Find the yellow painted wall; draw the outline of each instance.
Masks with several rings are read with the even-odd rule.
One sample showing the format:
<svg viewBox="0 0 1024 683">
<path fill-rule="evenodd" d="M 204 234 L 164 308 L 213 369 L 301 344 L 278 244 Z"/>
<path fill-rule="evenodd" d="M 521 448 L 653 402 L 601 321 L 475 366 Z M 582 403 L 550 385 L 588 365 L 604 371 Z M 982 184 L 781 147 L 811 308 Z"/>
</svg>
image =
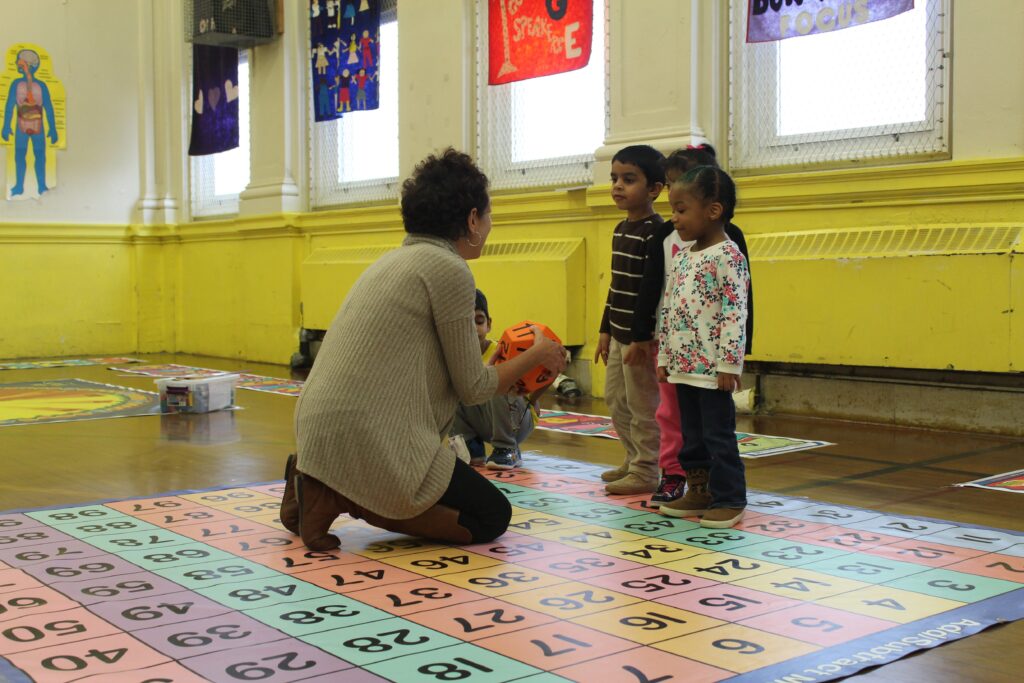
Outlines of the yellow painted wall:
<svg viewBox="0 0 1024 683">
<path fill-rule="evenodd" d="M 738 178 L 740 205 L 736 221 L 750 237 L 757 312 L 753 359 L 772 361 L 1010 372 L 1024 371 L 1019 350 L 1024 307 L 1020 277 L 1020 242 L 997 253 L 981 253 L 960 240 L 974 227 L 993 224 L 1024 227 L 1024 159 L 952 161 L 865 169 Z M 834 257 L 811 260 L 764 259 L 758 252 L 758 237 L 806 231 L 849 231 L 873 228 L 880 240 L 896 229 L 924 226 L 954 227 L 943 254 L 919 256 L 896 250 L 882 257 L 864 258 L 853 249 Z"/>
<path fill-rule="evenodd" d="M 923 224 L 974 225 L 993 222 L 1023 224 L 1019 189 L 1024 188 L 1024 160 L 980 164 L 938 163 L 909 176 L 906 168 L 771 178 L 740 179 L 742 203 L 736 221 L 751 237 L 758 310 L 754 359 L 1015 372 L 1022 367 L 1020 311 L 1024 311 L 1020 250 L 1014 255 L 962 255 L 772 263 L 758 258 L 756 236 L 796 231 L 877 227 L 882 230 Z M 4 357 L 171 350 L 282 363 L 296 350 L 303 292 L 299 265 L 318 246 L 397 245 L 402 237 L 397 208 L 390 206 L 198 223 L 177 227 L 158 237 L 142 237 L 114 226 L 93 227 L 89 240 L 75 226 L 2 226 L 0 233 L 0 305 L 11 314 L 0 339 Z M 501 195 L 494 197 L 494 240 L 582 237 L 586 243 L 587 324 L 590 333 L 582 355 L 589 359 L 607 287 L 611 231 L 619 217 L 600 186 L 584 191 Z M 544 283 L 529 280 L 509 285 L 526 298 L 545 297 Z M 500 307 L 494 310 L 496 330 L 517 321 L 503 318 Z M 604 378 L 596 367 L 593 384 L 599 392 Z"/>
<path fill-rule="evenodd" d="M 137 350 L 136 266 L 130 232 L 134 208 L 140 197 L 139 146 L 139 17 L 135 0 L 39 0 L 31 3 L 3 2 L 0 14 L 0 54 L 15 42 L 35 43 L 47 51 L 67 94 L 66 148 L 56 152 L 57 186 L 38 200 L 6 201 L 0 192 L 0 358 L 117 353 Z M 9 187 L 15 180 L 6 174 L 10 146 L 0 145 L 0 181 Z M 25 185 L 34 189 L 35 177 L 30 164 Z M 119 39 L 98 40 L 100 35 Z"/>
<path fill-rule="evenodd" d="M 177 262 L 180 249 L 176 242 L 164 242 L 151 237 L 136 237 L 132 244 L 133 267 L 131 278 L 137 322 L 137 342 L 135 350 L 141 353 L 151 353 L 175 349 L 175 336 L 177 289 L 176 269 L 172 266 Z"/>
<path fill-rule="evenodd" d="M 881 235 L 893 230 L 924 225 L 971 226 L 992 223 L 1024 225 L 1020 192 L 1024 189 L 1024 159 L 994 162 L 945 162 L 864 170 L 739 179 L 741 204 L 736 221 L 751 237 L 757 305 L 754 359 L 787 362 L 867 365 L 1008 372 L 1021 369 L 1022 290 L 1019 253 L 981 254 L 959 251 L 951 244 L 949 254 L 934 256 L 888 254 L 886 258 L 863 258 L 851 253 L 839 258 L 793 261 L 761 258 L 756 250 L 759 236 L 814 230 L 855 230 L 872 227 Z M 495 241 L 577 237 L 585 239 L 588 339 L 581 356 L 590 358 L 609 276 L 611 230 L 620 217 L 608 198 L 606 185 L 583 191 L 500 194 L 493 199 Z M 211 297 L 190 296 L 187 283 L 181 289 L 185 309 L 179 349 L 282 362 L 295 346 L 291 314 L 270 280 L 261 287 L 267 301 L 246 310 L 238 304 L 247 276 L 230 268 L 221 272 L 219 291 Z M 290 257 L 299 261 L 318 247 L 397 245 L 402 237 L 397 207 L 389 206 L 300 214 L 289 218 L 294 250 Z M 280 237 L 256 235 L 191 243 L 200 237 L 186 229 L 181 236 L 182 272 L 209 271 L 211 261 L 247 262 L 265 241 L 270 255 L 281 251 Z M 279 335 L 293 335 L 276 345 L 245 338 L 240 330 L 257 329 L 273 310 Z M 508 286 L 526 299 L 547 296 L 544 283 L 529 279 Z M 512 323 L 498 307 L 493 311 L 496 331 Z M 316 294 L 304 290 L 298 277 L 295 302 Z M 594 390 L 603 387 L 603 373 L 593 368 Z M 284 229 L 268 217 L 265 232 Z M 662 200 L 656 208 L 669 214 Z M 298 273 L 293 259 L 290 274 Z"/>
<path fill-rule="evenodd" d="M 298 347 L 298 297 L 295 250 L 302 242 L 287 217 L 240 221 L 223 221 L 185 226 L 179 231 L 177 255 L 172 266 L 176 277 L 175 326 L 175 351 L 261 361 L 285 363 Z"/>
<path fill-rule="evenodd" d="M 125 241 L 124 230 L 113 226 L 90 226 L 87 233 L 79 226 L 2 224 L 0 228 L 0 309 L 3 321 L 0 325 L 0 354 L 5 358 L 90 354 L 113 354 L 136 350 L 135 298 L 131 287 L 133 263 L 131 246 Z"/>
<path fill-rule="evenodd" d="M 169 51 L 152 64 L 143 59 L 149 31 L 177 31 L 181 0 L 44 0 L 17 6 L 15 21 L 0 22 L 0 41 L 33 39 L 48 47 L 69 92 L 69 149 L 59 155 L 61 190 L 37 203 L 0 204 L 0 357 L 175 351 L 284 363 L 296 348 L 304 295 L 299 265 L 316 247 L 398 243 L 403 235 L 396 202 L 318 212 L 247 214 L 243 197 L 243 218 L 190 222 L 187 213 L 187 125 L 160 106 L 180 90 L 187 70 L 179 54 Z M 757 290 L 755 358 L 784 361 L 879 364 L 1019 371 L 1024 367 L 1024 268 L 1019 244 L 1014 254 L 762 263 L 755 249 L 752 267 Z M 874 168 L 738 178 L 741 203 L 736 221 L 749 235 L 930 225 L 1024 224 L 1024 80 L 1007 77 L 991 64 L 1019 64 L 1024 57 L 1024 2 L 991 0 L 989 16 L 953 0 L 952 160 Z M 402 1 L 399 26 L 446 26 L 450 40 L 437 41 L 435 30 L 400 30 L 401 168 L 405 175 L 424 154 L 450 143 L 470 150 L 476 135 L 473 122 L 472 3 L 468 0 Z M 648 81 L 628 78 L 625 59 L 641 44 L 647 64 L 676 64 L 681 55 L 673 40 L 649 41 L 651 23 L 675 16 L 673 37 L 689 37 L 688 21 L 709 22 L 707 8 L 725 8 L 724 1 L 657 0 L 655 17 L 632 13 L 635 3 L 611 0 L 612 85 L 610 147 L 649 140 L 672 140 L 699 133 L 692 121 L 678 123 L 680 111 L 708 114 L 703 133 L 725 148 L 724 105 L 717 94 L 689 89 L 687 68 L 653 70 L 643 78 L 676 83 L 652 106 L 627 97 Z M 494 239 L 583 238 L 586 244 L 587 342 L 581 356 L 591 357 L 607 286 L 612 228 L 619 219 L 601 173 L 587 190 L 499 193 L 494 198 Z M 302 12 L 289 5 L 286 39 L 257 50 L 251 65 L 264 99 L 251 105 L 263 111 L 306 100 L 307 66 L 296 26 Z M 253 139 L 261 142 L 258 169 L 260 195 L 272 205 L 273 182 L 289 177 L 307 197 L 303 124 L 286 117 L 288 131 L 255 129 L 282 116 L 255 117 Z M 163 199 L 178 211 L 176 220 L 138 219 L 142 196 Z M 84 38 L 113 30 L 134 37 L 113 47 Z M 544 282 L 516 284 L 525 297 L 545 297 Z M 710 60 L 700 78 L 724 80 L 721 63 Z M 814 317 L 821 304 L 831 305 L 828 318 Z M 593 372 L 594 388 L 600 394 L 604 374 Z M 512 323 L 495 310 L 495 328 Z M 166 99 L 147 100 L 150 84 Z M 700 50 L 722 49 L 710 39 Z"/>
<path fill-rule="evenodd" d="M 1014 314 L 1010 322 L 1010 362 L 1014 370 L 1020 372 L 1024 367 L 1024 245 L 1020 245 L 1011 258 L 1010 295 Z"/>
</svg>

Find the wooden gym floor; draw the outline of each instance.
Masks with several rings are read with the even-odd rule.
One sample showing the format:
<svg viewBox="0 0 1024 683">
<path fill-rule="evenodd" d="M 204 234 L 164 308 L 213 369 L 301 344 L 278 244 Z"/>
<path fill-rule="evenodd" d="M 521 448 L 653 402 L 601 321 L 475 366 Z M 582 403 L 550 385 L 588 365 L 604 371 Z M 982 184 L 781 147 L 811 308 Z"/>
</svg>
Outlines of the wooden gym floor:
<svg viewBox="0 0 1024 683">
<path fill-rule="evenodd" d="M 68 504 L 280 479 L 286 454 L 293 448 L 293 398 L 240 390 L 236 401 L 245 409 L 202 416 L 139 417 L 0 428 L 0 452 L 4 469 L 0 482 L 0 510 Z M 1024 467 L 1024 440 L 987 435 L 920 430 L 781 416 L 740 416 L 737 427 L 742 431 L 836 442 L 837 446 L 746 461 L 750 488 L 891 512 L 1024 531 L 1024 500 L 1013 494 L 970 488 L 950 488 L 953 484 Z M 1018 622 L 936 648 L 853 678 L 866 681 L 1016 681 L 1023 662 L 1024 623 Z M 535 430 L 525 448 L 579 460 L 617 465 L 622 457 L 618 441 Z M 42 379 L 73 378 L 155 390 L 151 377 L 121 376 L 101 366 L 5 371 L 0 376 L 0 383 Z M 287 378 L 288 368 L 192 356 L 159 354 L 142 357 L 152 363 L 170 362 Z M 547 397 L 545 406 L 587 413 L 606 413 L 603 401 L 585 399 L 569 405 Z"/>
</svg>

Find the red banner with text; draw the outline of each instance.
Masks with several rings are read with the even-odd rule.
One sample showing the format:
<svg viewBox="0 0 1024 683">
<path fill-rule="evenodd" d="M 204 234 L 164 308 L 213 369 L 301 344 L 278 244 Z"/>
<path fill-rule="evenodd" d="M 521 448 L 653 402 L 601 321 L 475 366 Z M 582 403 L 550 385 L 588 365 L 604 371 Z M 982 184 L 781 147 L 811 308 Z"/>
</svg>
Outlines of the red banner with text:
<svg viewBox="0 0 1024 683">
<path fill-rule="evenodd" d="M 593 33 L 593 0 L 489 0 L 489 84 L 495 85 L 566 72 L 585 67 L 589 63 Z"/>
</svg>

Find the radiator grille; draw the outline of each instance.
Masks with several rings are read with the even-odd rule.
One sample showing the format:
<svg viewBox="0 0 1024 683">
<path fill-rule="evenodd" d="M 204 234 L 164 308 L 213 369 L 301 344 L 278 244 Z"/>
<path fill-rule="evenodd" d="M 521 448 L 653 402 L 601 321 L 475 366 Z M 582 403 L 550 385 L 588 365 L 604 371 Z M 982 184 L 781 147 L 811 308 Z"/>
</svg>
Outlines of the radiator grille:
<svg viewBox="0 0 1024 683">
<path fill-rule="evenodd" d="M 747 239 L 752 260 L 812 260 L 836 258 L 885 258 L 934 255 L 1007 253 L 1022 246 L 1022 226 L 993 225 L 989 226 L 930 226 L 895 228 L 874 228 L 812 231 L 750 235 Z"/>
<path fill-rule="evenodd" d="M 583 238 L 552 238 L 536 240 L 500 241 L 487 243 L 481 258 L 470 262 L 477 286 L 487 294 L 496 333 L 524 319 L 540 320 L 556 331 L 567 345 L 583 345 L 586 338 L 586 262 Z M 303 326 L 309 329 L 327 329 L 345 295 L 368 266 L 396 246 L 356 245 L 357 246 L 317 248 L 305 260 L 301 269 L 303 316 Z"/>
</svg>

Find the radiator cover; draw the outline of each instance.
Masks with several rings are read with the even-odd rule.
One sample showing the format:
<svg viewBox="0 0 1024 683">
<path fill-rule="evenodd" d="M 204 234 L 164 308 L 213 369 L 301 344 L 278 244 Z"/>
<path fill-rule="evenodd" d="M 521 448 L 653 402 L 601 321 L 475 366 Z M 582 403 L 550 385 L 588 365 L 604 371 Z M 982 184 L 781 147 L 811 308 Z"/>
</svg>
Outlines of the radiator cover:
<svg viewBox="0 0 1024 683">
<path fill-rule="evenodd" d="M 487 297 L 493 321 L 493 337 L 499 337 L 503 329 L 525 319 L 540 321 L 556 332 L 566 345 L 583 345 L 586 340 L 585 312 L 587 291 L 586 279 L 585 243 L 583 237 L 521 241 L 502 241 L 488 242 L 481 257 L 469 263 L 477 284 Z M 304 261 L 301 268 L 301 291 L 304 329 L 327 329 L 348 292 L 365 269 L 382 255 L 396 246 L 371 246 L 327 247 L 315 249 Z"/>
</svg>

